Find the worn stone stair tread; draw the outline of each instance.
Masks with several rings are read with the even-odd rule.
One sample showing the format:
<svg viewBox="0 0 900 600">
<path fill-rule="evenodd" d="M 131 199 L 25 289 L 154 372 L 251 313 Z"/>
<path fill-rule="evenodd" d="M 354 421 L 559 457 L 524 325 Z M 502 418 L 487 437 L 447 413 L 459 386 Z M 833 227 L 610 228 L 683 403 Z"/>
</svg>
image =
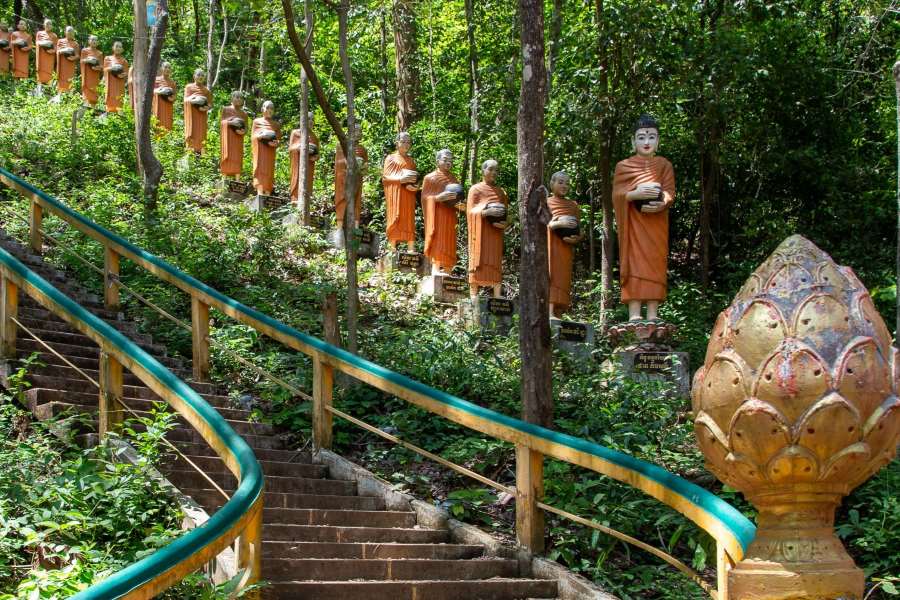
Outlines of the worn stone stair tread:
<svg viewBox="0 0 900 600">
<path fill-rule="evenodd" d="M 254 448 L 254 452 L 260 461 L 264 460 L 294 464 L 307 464 L 311 463 L 311 453 L 306 450 L 295 450 L 287 449 L 281 450 Z M 174 444 L 185 454 L 194 456 L 219 457 L 206 443 L 198 443 L 178 441 Z"/>
<path fill-rule="evenodd" d="M 27 336 L 17 340 L 17 358 L 24 359 L 36 353 L 39 355 L 40 361 L 46 364 L 62 364 L 61 359 Z M 79 367 L 93 365 L 95 369 L 99 366 L 99 350 L 96 346 L 85 349 L 92 351 L 79 354 L 75 354 L 66 350 L 67 346 L 54 343 L 50 345 L 55 351 Z M 156 360 L 177 374 L 183 374 L 182 379 L 190 379 L 190 372 L 185 369 L 182 361 L 178 358 L 163 356 L 154 356 Z M 31 347 L 37 347 L 33 350 L 24 347 L 25 342 L 30 342 Z M 81 348 L 69 346 L 67 348 Z"/>
<path fill-rule="evenodd" d="M 82 345 L 86 346 L 95 345 L 92 339 L 82 334 L 41 328 L 37 329 L 29 328 L 35 336 L 51 345 L 55 343 L 80 346 Z M 150 337 L 140 334 L 136 338 L 129 336 L 132 341 L 144 350 L 153 355 L 166 355 L 166 348 L 162 345 L 146 341 Z M 30 337 L 27 333 L 23 333 L 23 337 Z"/>
<path fill-rule="evenodd" d="M 495 578 L 487 580 L 461 581 L 392 581 L 388 582 L 374 581 L 321 581 L 313 582 L 291 581 L 272 582 L 262 593 L 264 598 L 314 598 L 318 600 L 524 600 L 528 598 L 556 598 L 558 593 L 556 581 L 528 579 Z"/>
<path fill-rule="evenodd" d="M 89 406 L 94 405 L 98 402 L 98 392 L 75 392 L 54 388 L 32 387 L 25 392 L 30 407 L 49 402 L 60 401 Z M 123 396 L 123 401 L 129 406 L 151 406 L 156 401 L 160 401 L 160 398 L 148 399 Z M 225 417 L 226 414 L 247 415 L 248 411 L 210 404 Z"/>
<path fill-rule="evenodd" d="M 274 477 L 266 477 L 266 490 L 281 492 L 306 493 L 333 495 L 353 495 L 356 491 L 356 482 L 324 479 L 285 477 L 272 476 Z M 198 486 L 197 482 L 208 481 L 192 469 L 188 470 L 168 470 L 167 474 L 173 482 L 178 481 L 193 487 L 206 487 L 206 485 Z M 217 485 L 227 490 L 236 490 L 236 478 L 229 473 L 206 473 Z"/>
<path fill-rule="evenodd" d="M 288 462 L 265 460 L 257 457 L 265 475 L 270 476 L 275 476 L 324 479 L 327 475 L 327 467 L 310 463 Z M 207 472 L 229 472 L 224 462 L 218 457 L 185 454 L 188 459 Z M 185 460 L 179 457 L 179 461 Z M 175 464 L 183 464 L 179 462 Z"/>
<path fill-rule="evenodd" d="M 411 581 L 422 580 L 481 580 L 499 577 L 512 578 L 518 576 L 518 561 L 498 558 L 480 558 L 471 560 L 415 559 L 334 559 L 310 558 L 298 559 L 264 557 L 262 567 L 266 578 L 273 581 L 285 579 L 294 581 L 349 580 Z"/>
<path fill-rule="evenodd" d="M 386 527 L 411 528 L 415 526 L 417 521 L 415 512 L 409 511 L 333 509 L 309 508 L 264 508 L 264 522 L 271 524 L 289 524 L 326 525 L 356 527 Z"/>
<path fill-rule="evenodd" d="M 355 527 L 319 525 L 269 524 L 264 523 L 263 530 L 263 541 L 313 541 L 336 542 L 394 542 L 417 543 L 443 543 L 449 541 L 449 530 L 440 529 L 375 527 Z"/>
<path fill-rule="evenodd" d="M 336 542 L 307 542 L 273 541 L 263 541 L 263 557 L 298 558 L 343 558 L 376 559 L 380 558 L 393 559 L 428 559 L 449 560 L 477 558 L 484 555 L 484 546 L 446 543 L 395 543 L 377 542 L 373 543 L 359 542 L 340 543 Z"/>
</svg>

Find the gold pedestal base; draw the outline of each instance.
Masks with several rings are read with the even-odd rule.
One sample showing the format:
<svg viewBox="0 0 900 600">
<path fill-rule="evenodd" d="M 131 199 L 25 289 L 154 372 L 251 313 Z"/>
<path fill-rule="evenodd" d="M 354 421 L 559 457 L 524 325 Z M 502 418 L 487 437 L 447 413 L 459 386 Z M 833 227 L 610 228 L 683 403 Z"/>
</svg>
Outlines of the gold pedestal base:
<svg viewBox="0 0 900 600">
<path fill-rule="evenodd" d="M 745 560 L 737 564 L 729 574 L 729 600 L 862 600 L 864 592 L 864 574 L 861 569 L 844 565 L 775 563 L 767 561 Z"/>
</svg>

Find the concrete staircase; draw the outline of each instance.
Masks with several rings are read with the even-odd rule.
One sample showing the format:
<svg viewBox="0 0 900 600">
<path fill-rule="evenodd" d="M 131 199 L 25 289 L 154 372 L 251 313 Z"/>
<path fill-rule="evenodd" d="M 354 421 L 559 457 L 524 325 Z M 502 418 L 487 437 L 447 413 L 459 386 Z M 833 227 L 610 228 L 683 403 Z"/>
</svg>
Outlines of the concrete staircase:
<svg viewBox="0 0 900 600">
<path fill-rule="evenodd" d="M 263 546 L 263 579 L 271 583 L 262 594 L 269 599 L 306 598 L 318 600 L 504 600 L 557 597 L 558 582 L 522 577 L 519 561 L 487 557 L 482 546 L 451 543 L 449 530 L 419 527 L 415 511 L 387 511 L 381 498 L 358 495 L 356 482 L 330 478 L 327 467 L 314 463 L 311 454 L 289 448 L 269 424 L 251 422 L 248 411 L 237 408 L 211 383 L 191 383 L 192 387 L 222 414 L 253 448 L 266 474 Z M 18 340 L 19 359 L 37 352 L 43 365 L 33 367 L 28 375 L 27 403 L 37 418 L 44 419 L 69 409 L 96 414 L 98 395 L 95 386 L 21 331 Z M 0 231 L 0 245 L 86 308 L 124 333 L 186 381 L 192 373 L 185 361 L 167 356 L 165 348 L 139 332 L 136 325 L 105 309 L 100 299 L 86 292 L 60 272 Z M 99 350 L 94 343 L 25 296 L 21 298 L 19 320 L 54 349 L 93 378 L 98 378 Z M 234 491 L 237 481 L 195 431 L 182 421 L 167 437 L 193 461 L 226 491 Z M 212 514 L 222 505 L 224 498 L 181 458 L 176 458 L 164 470 L 170 481 Z M 149 410 L 156 395 L 129 373 L 125 381 L 125 403 L 134 410 Z M 0 383 L 4 383 L 14 365 L 0 365 Z"/>
</svg>

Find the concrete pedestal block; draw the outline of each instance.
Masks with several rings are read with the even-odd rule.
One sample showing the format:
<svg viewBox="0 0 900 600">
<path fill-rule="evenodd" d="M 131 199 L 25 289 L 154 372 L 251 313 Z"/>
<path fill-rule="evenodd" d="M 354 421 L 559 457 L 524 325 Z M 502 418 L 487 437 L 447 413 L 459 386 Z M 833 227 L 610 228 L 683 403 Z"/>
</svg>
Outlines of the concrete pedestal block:
<svg viewBox="0 0 900 600">
<path fill-rule="evenodd" d="M 467 280 L 461 277 L 457 277 L 440 275 L 430 275 L 425 277 L 418 283 L 418 296 L 432 296 L 435 303 L 440 303 L 455 304 L 467 298 L 469 294 L 469 288 Z"/>
<path fill-rule="evenodd" d="M 594 348 L 595 340 L 594 327 L 588 323 L 565 321 L 554 318 L 550 320 L 551 334 L 554 344 L 562 350 L 583 359 L 590 359 Z"/>
<path fill-rule="evenodd" d="M 427 257 L 420 253 L 397 250 L 383 255 L 378 262 L 378 268 L 379 272 L 386 273 L 391 271 L 395 271 L 413 273 L 423 276 L 430 272 L 431 268 L 431 264 Z"/>
<path fill-rule="evenodd" d="M 479 298 L 474 300 L 466 299 L 459 302 L 458 307 L 460 315 L 467 328 L 474 329 L 479 329 L 484 333 L 507 335 L 512 327 L 513 319 L 516 314 L 516 307 L 513 300 L 505 298 Z"/>
<path fill-rule="evenodd" d="M 689 398 L 691 389 L 689 357 L 688 353 L 674 351 L 667 349 L 645 349 L 637 348 L 614 351 L 612 359 L 615 368 L 634 381 L 668 381 L 675 384 L 678 396 L 682 398 Z"/>
</svg>

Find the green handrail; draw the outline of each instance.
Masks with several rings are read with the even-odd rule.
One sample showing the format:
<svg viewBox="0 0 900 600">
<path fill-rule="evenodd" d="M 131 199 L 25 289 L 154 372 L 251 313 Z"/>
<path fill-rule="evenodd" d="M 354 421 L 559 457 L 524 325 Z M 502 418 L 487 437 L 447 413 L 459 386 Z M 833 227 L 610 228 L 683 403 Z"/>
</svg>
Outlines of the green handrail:
<svg viewBox="0 0 900 600">
<path fill-rule="evenodd" d="M 145 251 L 66 206 L 59 201 L 0 167 L 0 180 L 23 193 L 38 199 L 89 236 L 110 245 L 133 260 L 144 261 L 144 266 L 164 273 L 167 280 L 188 293 L 205 297 L 241 321 L 264 330 L 267 334 L 292 347 L 321 355 L 337 366 L 366 375 L 385 384 L 396 393 L 425 398 L 458 413 L 495 424 L 508 433 L 499 437 L 508 441 L 526 437 L 546 445 L 567 449 L 578 455 L 592 458 L 590 467 L 598 471 L 597 462 L 606 466 L 607 474 L 640 489 L 675 508 L 714 536 L 726 548 L 733 559 L 740 560 L 755 535 L 755 526 L 738 510 L 714 494 L 658 466 L 580 438 L 557 432 L 501 414 L 426 385 L 292 328 L 211 288 L 158 257 Z M 574 461 L 564 456 L 555 456 L 564 460 Z"/>
<path fill-rule="evenodd" d="M 73 597 L 78 600 L 95 600 L 119 598 L 162 576 L 193 555 L 213 544 L 242 521 L 260 499 L 263 488 L 263 475 L 261 467 L 252 450 L 217 411 L 201 398 L 197 393 L 149 354 L 114 328 L 69 298 L 5 250 L 0 247 L 0 263 L 3 267 L 5 277 L 11 277 L 26 287 L 38 292 L 47 308 L 67 321 L 85 326 L 94 334 L 89 337 L 102 340 L 105 348 L 139 365 L 159 383 L 181 399 L 190 410 L 203 420 L 216 437 L 220 439 L 239 465 L 239 485 L 233 496 L 202 526 L 186 533 L 151 555 L 125 568 Z"/>
</svg>

